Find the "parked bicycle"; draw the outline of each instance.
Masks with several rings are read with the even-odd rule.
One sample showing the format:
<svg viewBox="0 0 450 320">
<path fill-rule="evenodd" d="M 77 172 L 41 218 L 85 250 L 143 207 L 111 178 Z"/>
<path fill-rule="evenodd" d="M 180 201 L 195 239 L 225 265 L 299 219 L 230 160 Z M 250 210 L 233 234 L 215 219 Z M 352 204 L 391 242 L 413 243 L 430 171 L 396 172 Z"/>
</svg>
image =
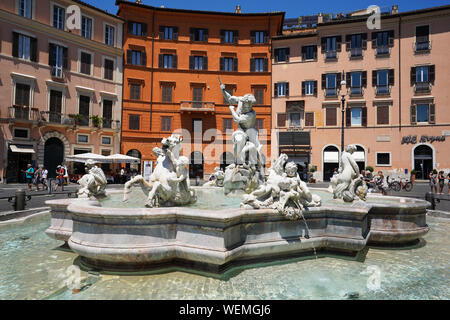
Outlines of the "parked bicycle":
<svg viewBox="0 0 450 320">
<path fill-rule="evenodd" d="M 392 188 L 394 191 L 398 192 L 402 190 L 409 192 L 412 190 L 413 186 L 413 184 L 409 181 L 408 180 L 404 181 L 401 179 L 398 180 L 400 181 L 392 181 L 388 188 Z"/>
</svg>

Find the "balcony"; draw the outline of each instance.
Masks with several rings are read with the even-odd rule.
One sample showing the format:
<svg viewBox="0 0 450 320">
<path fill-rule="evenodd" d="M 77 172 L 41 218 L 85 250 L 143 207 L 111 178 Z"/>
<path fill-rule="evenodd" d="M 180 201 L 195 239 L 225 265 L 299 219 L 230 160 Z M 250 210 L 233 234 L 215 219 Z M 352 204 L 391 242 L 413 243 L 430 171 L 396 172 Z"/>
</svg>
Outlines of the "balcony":
<svg viewBox="0 0 450 320">
<path fill-rule="evenodd" d="M 350 53 L 350 58 L 361 58 L 362 56 L 362 48 L 357 48 L 357 47 L 355 48 L 351 48 Z"/>
<path fill-rule="evenodd" d="M 390 51 L 389 53 L 389 46 L 387 45 L 381 45 L 376 48 L 376 55 L 378 56 L 389 55 Z"/>
<path fill-rule="evenodd" d="M 376 95 L 379 96 L 386 96 L 390 95 L 390 87 L 387 85 L 377 85 L 376 88 Z"/>
<path fill-rule="evenodd" d="M 52 66 L 51 71 L 52 80 L 56 81 L 63 82 L 65 81 L 65 77 L 63 72 L 63 68 L 61 67 L 56 66 Z"/>
<path fill-rule="evenodd" d="M 40 120 L 45 123 L 50 124 L 75 127 L 76 126 L 81 126 L 95 128 L 104 129 L 121 130 L 121 124 L 119 120 L 115 120 L 104 118 L 97 118 L 91 117 L 91 121 L 89 118 L 79 114 L 67 114 L 55 112 L 45 111 L 40 111 Z"/>
<path fill-rule="evenodd" d="M 325 91 L 325 97 L 329 98 L 330 97 L 337 97 L 337 88 L 326 88 Z"/>
<path fill-rule="evenodd" d="M 337 59 L 337 51 L 335 50 L 329 50 L 327 51 L 326 51 L 325 55 L 325 59 L 328 60 L 333 60 Z"/>
<path fill-rule="evenodd" d="M 416 41 L 414 44 L 414 50 L 416 53 L 420 53 L 427 52 L 430 50 L 431 50 L 431 42 L 428 37 L 418 37 L 417 36 Z"/>
<path fill-rule="evenodd" d="M 351 87 L 350 90 L 350 96 L 354 97 L 355 96 L 362 96 L 363 94 L 363 92 L 362 87 Z"/>
<path fill-rule="evenodd" d="M 114 120 L 110 119 L 104 118 L 103 117 L 101 125 L 102 129 L 106 129 L 119 130 L 121 129 L 121 124 L 119 120 Z"/>
<path fill-rule="evenodd" d="M 214 113 L 215 111 L 215 102 L 194 101 L 181 101 L 180 104 L 180 111 L 185 112 L 190 112 L 188 113 L 195 112 L 201 112 L 210 113 L 208 112 Z"/>
<path fill-rule="evenodd" d="M 429 93 L 431 90 L 431 86 L 429 82 L 416 82 L 414 86 L 414 89 L 415 93 Z"/>
<path fill-rule="evenodd" d="M 27 106 L 21 106 L 15 105 L 13 106 L 8 108 L 8 117 L 10 121 L 15 122 L 29 122 L 38 121 L 39 119 L 39 112 L 37 108 L 31 108 Z"/>
</svg>

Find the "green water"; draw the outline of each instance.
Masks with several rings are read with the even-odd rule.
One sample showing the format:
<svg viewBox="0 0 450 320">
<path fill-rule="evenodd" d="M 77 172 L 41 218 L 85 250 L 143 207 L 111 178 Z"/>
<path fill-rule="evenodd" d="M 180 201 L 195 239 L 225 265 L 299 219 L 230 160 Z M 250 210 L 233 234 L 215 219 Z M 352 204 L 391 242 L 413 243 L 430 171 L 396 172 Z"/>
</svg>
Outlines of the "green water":
<svg viewBox="0 0 450 320">
<path fill-rule="evenodd" d="M 92 285 L 75 294 L 70 290 L 65 290 L 65 282 L 69 277 L 67 268 L 77 262 L 77 255 L 69 251 L 58 249 L 62 242 L 50 238 L 43 233 L 50 224 L 50 216 L 46 215 L 16 226 L 0 226 L 0 299 L 212 299 L 344 299 L 347 292 L 359 292 L 359 299 L 450 299 L 449 283 L 450 275 L 450 220 L 426 217 L 431 230 L 417 246 L 402 248 L 368 248 L 356 259 L 330 256 L 306 259 L 295 259 L 267 264 L 259 264 L 244 268 L 235 268 L 218 278 L 200 274 L 196 274 L 180 271 L 170 271 L 149 275 L 102 275 L 94 280 L 83 270 L 80 276 L 88 276 Z M 365 273 L 371 268 L 377 268 L 380 272 L 380 287 L 368 289 L 367 285 L 370 275 Z"/>
</svg>

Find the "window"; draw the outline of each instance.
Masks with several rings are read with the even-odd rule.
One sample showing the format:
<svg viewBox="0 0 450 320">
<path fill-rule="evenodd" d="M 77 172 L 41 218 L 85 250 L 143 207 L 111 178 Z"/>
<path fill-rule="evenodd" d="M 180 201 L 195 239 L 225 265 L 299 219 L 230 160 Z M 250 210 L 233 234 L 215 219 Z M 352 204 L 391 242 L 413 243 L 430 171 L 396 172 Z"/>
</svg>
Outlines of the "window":
<svg viewBox="0 0 450 320">
<path fill-rule="evenodd" d="M 279 83 L 275 83 L 275 97 L 280 96 L 289 96 L 289 84 L 286 82 L 281 82 Z"/>
<path fill-rule="evenodd" d="M 162 102 L 172 102 L 172 86 L 167 85 L 163 85 L 162 88 Z"/>
<path fill-rule="evenodd" d="M 139 84 L 130 84 L 130 99 L 135 100 L 140 100 L 141 98 L 141 85 Z"/>
<path fill-rule="evenodd" d="M 278 113 L 277 116 L 277 127 L 286 127 L 287 115 L 286 113 Z"/>
<path fill-rule="evenodd" d="M 160 26 L 159 29 L 159 35 L 160 39 L 167 40 L 177 40 L 178 38 L 178 27 L 168 26 Z"/>
<path fill-rule="evenodd" d="M 90 97 L 88 96 L 80 95 L 79 98 L 79 110 L 78 114 L 81 115 L 81 120 L 80 118 L 79 124 L 83 126 L 88 126 L 89 124 L 90 110 Z"/>
<path fill-rule="evenodd" d="M 113 80 L 114 76 L 114 61 L 109 59 L 104 59 L 104 79 L 111 80 Z"/>
<path fill-rule="evenodd" d="M 220 70 L 222 71 L 233 72 L 237 72 L 238 70 L 238 59 L 233 57 L 221 57 L 220 60 Z"/>
<path fill-rule="evenodd" d="M 351 52 L 350 53 L 350 57 L 361 57 L 362 55 L 362 50 L 365 50 L 367 47 L 367 36 L 366 32 L 361 34 L 357 34 L 347 35 L 346 38 L 346 50 Z"/>
<path fill-rule="evenodd" d="M 14 32 L 13 33 L 13 45 L 12 56 L 18 58 L 32 61 L 37 62 L 37 39 Z"/>
<path fill-rule="evenodd" d="M 233 127 L 233 123 L 232 125 L 233 120 L 229 118 L 224 118 L 223 121 L 223 133 L 226 133 L 226 131 L 232 131 Z"/>
<path fill-rule="evenodd" d="M 62 91 L 52 90 L 50 91 L 49 112 L 49 116 L 48 121 L 52 123 L 59 123 L 60 125 L 62 118 Z"/>
<path fill-rule="evenodd" d="M 136 22 L 132 21 L 128 21 L 128 34 L 134 35 L 137 36 L 145 36 L 147 32 L 147 24 L 143 23 Z"/>
<path fill-rule="evenodd" d="M 341 40 L 342 40 L 341 36 L 335 36 L 331 37 L 323 37 L 321 40 L 321 47 L 322 53 L 325 53 L 325 59 L 336 59 L 337 57 L 337 52 L 341 51 Z"/>
<path fill-rule="evenodd" d="M 377 124 L 380 125 L 388 125 L 389 123 L 389 106 L 377 106 Z"/>
<path fill-rule="evenodd" d="M 254 44 L 263 44 L 268 42 L 268 32 L 266 31 L 251 31 L 251 43 Z"/>
<path fill-rule="evenodd" d="M 129 129 L 132 130 L 139 130 L 140 128 L 140 115 L 134 115 L 130 114 L 129 117 Z"/>
<path fill-rule="evenodd" d="M 268 70 L 268 59 L 266 58 L 251 58 L 250 61 L 250 67 L 252 72 L 267 72 Z"/>
<path fill-rule="evenodd" d="M 303 61 L 308 60 L 313 60 L 317 58 L 317 46 L 315 45 L 310 45 L 308 46 L 302 46 L 302 59 Z"/>
<path fill-rule="evenodd" d="M 81 52 L 80 59 L 80 72 L 84 74 L 90 75 L 91 73 L 91 62 L 92 58 L 91 54 L 85 52 Z"/>
<path fill-rule="evenodd" d="M 336 126 L 337 124 L 337 108 L 331 107 L 327 107 L 329 108 L 325 108 L 326 112 L 326 125 L 329 126 Z"/>
<path fill-rule="evenodd" d="M 221 30 L 220 33 L 221 39 L 221 43 L 238 43 L 238 31 L 236 30 Z"/>
<path fill-rule="evenodd" d="M 254 88 L 253 93 L 256 100 L 256 103 L 254 104 L 260 105 L 264 105 L 264 95 L 265 89 L 263 88 Z"/>
<path fill-rule="evenodd" d="M 127 64 L 142 66 L 146 66 L 146 55 L 145 51 L 129 50 L 127 50 Z"/>
<path fill-rule="evenodd" d="M 290 48 L 279 48 L 274 50 L 275 60 L 275 62 L 280 62 L 289 61 L 290 52 Z"/>
<path fill-rule="evenodd" d="M 92 33 L 92 19 L 88 18 L 89 17 L 82 16 L 81 34 L 83 38 L 91 39 Z"/>
<path fill-rule="evenodd" d="M 201 87 L 194 87 L 193 90 L 193 107 L 196 108 L 200 108 L 202 107 L 203 95 L 203 88 Z"/>
<path fill-rule="evenodd" d="M 416 37 L 415 50 L 418 51 L 426 51 L 430 49 L 429 32 L 429 27 L 428 25 L 426 26 L 417 26 L 416 29 Z"/>
<path fill-rule="evenodd" d="M 255 129 L 256 129 L 261 133 L 264 129 L 264 119 L 256 119 L 255 125 Z"/>
<path fill-rule="evenodd" d="M 109 25 L 105 25 L 105 44 L 106 44 L 110 46 L 114 46 L 115 42 L 115 29 L 114 27 Z"/>
<path fill-rule="evenodd" d="M 337 74 L 326 74 L 326 85 L 325 96 L 327 97 L 336 96 L 337 94 Z"/>
<path fill-rule="evenodd" d="M 378 70 L 377 73 L 377 84 L 376 93 L 379 94 L 388 94 L 389 92 L 388 72 L 388 70 Z"/>
<path fill-rule="evenodd" d="M 52 68 L 51 71 L 51 75 L 54 77 L 62 78 L 62 70 L 68 68 L 68 49 L 64 47 L 50 43 L 49 46 L 49 64 Z"/>
<path fill-rule="evenodd" d="M 411 105 L 411 124 L 416 124 L 417 122 L 422 123 L 427 123 L 434 124 L 435 122 L 435 104 L 431 103 L 422 103 L 415 105 Z"/>
<path fill-rule="evenodd" d="M 350 94 L 353 95 L 361 95 L 362 93 L 362 81 L 361 77 L 362 73 L 360 72 L 353 72 L 351 73 Z"/>
<path fill-rule="evenodd" d="M 411 85 L 414 85 L 415 89 L 415 92 L 427 92 L 431 90 L 430 84 L 434 84 L 435 76 L 435 65 L 429 65 L 427 66 L 419 66 L 411 68 Z"/>
<path fill-rule="evenodd" d="M 29 129 L 21 128 L 14 128 L 14 138 L 28 139 L 29 137 Z"/>
<path fill-rule="evenodd" d="M 234 92 L 235 86 L 231 85 L 225 85 L 225 91 L 228 92 L 232 97 L 234 94 Z M 228 102 L 223 95 L 223 104 L 228 104 Z"/>
<path fill-rule="evenodd" d="M 208 41 L 208 29 L 196 28 L 191 28 L 190 31 L 190 40 L 193 41 Z"/>
<path fill-rule="evenodd" d="M 65 19 L 65 9 L 61 7 L 54 5 L 53 10 L 53 26 L 58 29 L 64 30 L 65 24 L 64 25 Z"/>
<path fill-rule="evenodd" d="M 313 127 L 314 125 L 314 112 L 305 112 L 305 126 L 308 127 Z"/>
<path fill-rule="evenodd" d="M 101 143 L 104 145 L 111 145 L 112 140 L 111 137 L 106 136 L 102 136 L 101 139 Z"/>
<path fill-rule="evenodd" d="M 393 47 L 394 43 L 394 32 L 395 31 L 391 30 L 389 31 L 373 32 L 372 35 L 372 48 L 376 49 L 376 55 L 384 55 L 389 54 L 389 47 Z"/>
<path fill-rule="evenodd" d="M 103 100 L 103 112 L 102 127 L 105 128 L 111 128 L 112 124 L 112 112 L 113 102 L 110 100 Z"/>
<path fill-rule="evenodd" d="M 292 113 L 289 113 L 289 126 L 292 127 L 300 127 L 301 125 L 301 114 L 298 112 L 294 113 L 290 112 Z"/>
<path fill-rule="evenodd" d="M 16 83 L 15 88 L 15 102 L 14 104 L 18 106 L 30 106 L 30 85 L 20 83 Z"/>
<path fill-rule="evenodd" d="M 376 155 L 376 165 L 379 166 L 391 166 L 391 154 L 388 152 L 377 152 Z"/>
<path fill-rule="evenodd" d="M 428 66 L 423 66 L 419 67 L 416 67 L 416 83 L 419 82 L 428 82 Z"/>
<path fill-rule="evenodd" d="M 206 70 L 208 69 L 207 62 L 207 57 L 205 56 L 190 56 L 189 59 L 189 68 L 192 70 Z"/>
<path fill-rule="evenodd" d="M 177 67 L 177 55 L 173 54 L 160 54 L 159 57 L 159 68 L 165 68 L 169 69 L 172 68 L 176 69 Z"/>
<path fill-rule="evenodd" d="M 417 107 L 417 122 L 428 122 L 429 120 L 429 105 L 427 104 L 418 104 Z"/>
<path fill-rule="evenodd" d="M 32 19 L 32 0 L 19 0 L 19 15 L 28 18 Z"/>
<path fill-rule="evenodd" d="M 315 90 L 315 82 L 317 81 L 305 81 L 301 84 L 303 85 L 302 92 L 303 95 L 314 95 L 316 91 Z"/>
<path fill-rule="evenodd" d="M 86 135 L 79 134 L 77 138 L 77 142 L 80 143 L 89 143 L 89 137 L 90 136 Z"/>
<path fill-rule="evenodd" d="M 170 117 L 163 117 L 165 116 L 161 117 L 161 131 L 165 131 L 169 132 L 172 131 L 171 122 L 172 118 Z"/>
<path fill-rule="evenodd" d="M 352 106 L 351 111 L 351 125 L 353 126 L 357 125 L 357 126 L 362 124 L 362 108 L 353 108 Z"/>
</svg>

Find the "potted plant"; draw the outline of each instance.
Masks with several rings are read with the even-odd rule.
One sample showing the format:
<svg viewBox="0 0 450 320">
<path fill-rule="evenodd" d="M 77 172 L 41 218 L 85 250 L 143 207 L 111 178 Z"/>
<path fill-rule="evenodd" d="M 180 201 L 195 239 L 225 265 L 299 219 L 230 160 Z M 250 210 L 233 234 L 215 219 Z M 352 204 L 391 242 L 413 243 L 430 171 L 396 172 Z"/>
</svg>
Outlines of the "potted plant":
<svg viewBox="0 0 450 320">
<path fill-rule="evenodd" d="M 365 171 L 370 171 L 372 174 L 374 170 L 375 169 L 371 166 L 367 166 L 365 169 Z"/>
<path fill-rule="evenodd" d="M 70 114 L 72 115 L 68 115 L 73 119 L 74 123 L 74 125 L 79 125 L 83 119 L 84 117 L 83 115 L 79 114 Z"/>
<path fill-rule="evenodd" d="M 412 171 L 411 169 L 410 177 L 411 183 L 414 184 L 416 179 L 416 171 L 414 168 Z"/>
<path fill-rule="evenodd" d="M 102 123 L 102 118 L 97 115 L 93 115 L 91 118 L 93 126 L 99 128 Z"/>
</svg>

